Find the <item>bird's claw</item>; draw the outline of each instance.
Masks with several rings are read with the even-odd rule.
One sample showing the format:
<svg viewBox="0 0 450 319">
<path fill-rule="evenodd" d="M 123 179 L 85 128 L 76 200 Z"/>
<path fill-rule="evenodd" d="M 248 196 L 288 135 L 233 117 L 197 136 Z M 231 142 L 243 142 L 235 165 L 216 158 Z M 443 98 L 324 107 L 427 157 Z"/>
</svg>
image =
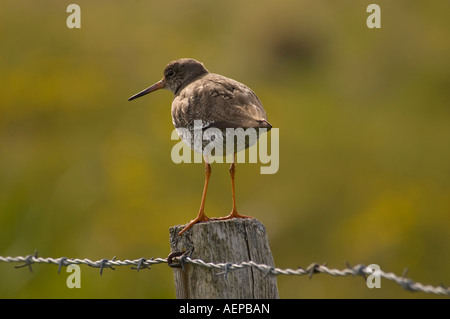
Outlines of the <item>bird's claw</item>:
<svg viewBox="0 0 450 319">
<path fill-rule="evenodd" d="M 209 220 L 209 219 L 206 215 L 202 214 L 200 215 L 199 213 L 199 216 L 193 220 L 192 220 L 176 235 L 180 235 L 182 234 L 189 229 L 195 224 L 201 222 L 205 222 Z"/>
</svg>

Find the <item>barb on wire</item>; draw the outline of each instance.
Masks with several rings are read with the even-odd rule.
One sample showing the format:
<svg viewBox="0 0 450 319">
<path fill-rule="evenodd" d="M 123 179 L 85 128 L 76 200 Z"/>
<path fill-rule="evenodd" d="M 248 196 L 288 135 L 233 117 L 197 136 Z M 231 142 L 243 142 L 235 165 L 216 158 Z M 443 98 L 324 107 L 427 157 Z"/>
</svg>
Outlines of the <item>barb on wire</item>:
<svg viewBox="0 0 450 319">
<path fill-rule="evenodd" d="M 100 275 L 102 275 L 104 269 L 109 268 L 114 270 L 116 266 L 133 266 L 131 269 L 139 270 L 145 268 L 150 269 L 150 265 L 165 263 L 172 267 L 185 269 L 185 264 L 190 264 L 211 269 L 216 269 L 221 271 L 216 275 L 224 275 L 225 280 L 231 271 L 248 268 L 255 268 L 267 275 L 284 275 L 307 276 L 311 279 L 314 274 L 325 274 L 333 276 L 362 276 L 365 280 L 367 275 L 373 275 L 372 269 L 361 264 L 352 267 L 348 262 L 346 269 L 336 269 L 330 268 L 325 264 L 321 264 L 313 263 L 305 269 L 301 267 L 294 269 L 287 268 L 283 269 L 263 264 L 259 264 L 252 261 L 248 261 L 239 263 L 213 263 L 191 258 L 192 250 L 184 252 L 176 252 L 172 253 L 166 258 L 141 258 L 134 260 L 116 260 L 115 256 L 111 260 L 103 259 L 96 261 L 92 261 L 88 259 L 71 259 L 66 257 L 56 258 L 48 258 L 38 257 L 36 250 L 33 255 L 13 257 L 6 257 L 0 256 L 0 262 L 11 263 L 24 263 L 14 268 L 21 268 L 27 266 L 32 271 L 31 265 L 36 263 L 53 264 L 58 266 L 58 273 L 60 273 L 62 267 L 74 264 L 81 265 L 79 264 L 87 265 L 91 267 L 100 268 Z M 407 278 L 407 268 L 402 275 L 398 276 L 393 273 L 380 270 L 378 275 L 382 278 L 395 282 L 403 288 L 408 291 L 450 296 L 450 287 L 426 285 Z"/>
<path fill-rule="evenodd" d="M 25 262 L 24 264 L 15 266 L 15 268 L 21 268 L 27 266 L 29 267 L 30 272 L 33 272 L 31 264 L 32 264 L 32 257 L 37 258 L 38 254 L 37 250 L 36 249 L 34 255 L 29 255 L 25 257 L 23 261 Z"/>
<path fill-rule="evenodd" d="M 147 260 L 147 259 L 142 257 L 142 258 L 139 259 L 137 267 L 131 267 L 131 269 L 134 269 L 138 271 L 139 273 L 139 270 L 143 268 L 147 268 L 150 269 L 150 266 L 145 264 L 145 263 Z M 153 259 L 152 257 L 151 259 Z"/>
</svg>

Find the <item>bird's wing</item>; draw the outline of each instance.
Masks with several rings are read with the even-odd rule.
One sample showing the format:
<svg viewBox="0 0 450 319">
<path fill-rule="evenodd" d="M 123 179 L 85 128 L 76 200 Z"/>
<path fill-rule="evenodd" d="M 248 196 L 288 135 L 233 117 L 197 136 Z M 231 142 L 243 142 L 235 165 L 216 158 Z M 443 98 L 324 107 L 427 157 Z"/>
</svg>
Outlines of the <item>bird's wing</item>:
<svg viewBox="0 0 450 319">
<path fill-rule="evenodd" d="M 267 116 L 261 102 L 253 91 L 243 84 L 231 79 L 215 74 L 209 74 L 200 81 L 197 81 L 188 86 L 182 91 L 178 97 L 178 104 L 185 110 L 174 110 L 177 112 L 183 112 L 178 117 L 184 118 L 180 121 L 187 123 L 193 123 L 193 121 L 203 119 L 205 129 L 210 127 L 225 128 L 272 128 L 267 120 Z M 174 123 L 176 127 L 178 123 Z"/>
</svg>

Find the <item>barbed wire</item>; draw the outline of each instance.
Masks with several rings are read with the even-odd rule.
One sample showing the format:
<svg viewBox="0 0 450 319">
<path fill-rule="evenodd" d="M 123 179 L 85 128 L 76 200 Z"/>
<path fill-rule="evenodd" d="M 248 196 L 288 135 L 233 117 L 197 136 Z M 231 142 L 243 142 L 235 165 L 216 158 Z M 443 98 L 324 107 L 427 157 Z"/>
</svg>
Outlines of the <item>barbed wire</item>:
<svg viewBox="0 0 450 319">
<path fill-rule="evenodd" d="M 116 257 L 94 261 L 89 259 L 67 258 L 66 257 L 54 258 L 49 257 L 45 258 L 37 256 L 37 251 L 34 255 L 11 257 L 6 257 L 0 256 L 0 262 L 11 263 L 24 263 L 14 267 L 17 268 L 28 267 L 32 272 L 32 264 L 51 264 L 58 265 L 58 273 L 60 273 L 62 267 L 66 267 L 70 265 L 85 265 L 100 269 L 100 276 L 105 268 L 114 269 L 118 266 L 133 266 L 130 268 L 138 271 L 142 269 L 150 269 L 150 266 L 165 263 L 172 267 L 179 267 L 185 269 L 185 264 L 190 264 L 207 268 L 221 270 L 217 275 L 223 275 L 226 277 L 230 271 L 248 268 L 254 268 L 268 275 L 287 275 L 302 276 L 306 275 L 310 278 L 315 274 L 321 273 L 333 276 L 345 277 L 346 276 L 360 276 L 365 277 L 374 274 L 374 268 L 360 264 L 352 267 L 348 264 L 346 269 L 337 269 L 329 268 L 327 265 L 314 263 L 306 268 L 299 267 L 295 269 L 286 268 L 282 269 L 267 265 L 255 263 L 254 261 L 249 261 L 238 263 L 218 263 L 206 262 L 200 259 L 192 259 L 190 255 L 193 251 L 172 253 L 166 258 L 141 258 L 133 260 L 116 260 Z M 401 277 L 393 273 L 379 270 L 377 274 L 380 277 L 394 282 L 401 286 L 405 290 L 413 292 L 420 292 L 432 294 L 450 296 L 450 288 L 441 285 L 439 286 L 426 285 L 416 282 L 406 277 L 406 269 Z"/>
</svg>

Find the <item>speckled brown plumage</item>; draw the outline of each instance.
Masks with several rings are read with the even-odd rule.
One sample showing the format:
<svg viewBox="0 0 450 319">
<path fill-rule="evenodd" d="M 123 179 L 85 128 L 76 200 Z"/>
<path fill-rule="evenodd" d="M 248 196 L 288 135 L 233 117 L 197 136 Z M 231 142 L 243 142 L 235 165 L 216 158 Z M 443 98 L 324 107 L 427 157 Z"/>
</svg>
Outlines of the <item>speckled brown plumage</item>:
<svg viewBox="0 0 450 319">
<path fill-rule="evenodd" d="M 254 92 L 246 86 L 236 81 L 217 74 L 207 72 L 192 79 L 175 94 L 172 106 L 172 118 L 175 127 L 184 127 L 189 128 L 194 125 L 194 120 L 201 119 L 207 127 L 228 128 L 250 128 L 271 127 L 267 120 L 267 116 L 262 104 Z M 177 67 L 175 65 L 169 67 Z"/>
</svg>

